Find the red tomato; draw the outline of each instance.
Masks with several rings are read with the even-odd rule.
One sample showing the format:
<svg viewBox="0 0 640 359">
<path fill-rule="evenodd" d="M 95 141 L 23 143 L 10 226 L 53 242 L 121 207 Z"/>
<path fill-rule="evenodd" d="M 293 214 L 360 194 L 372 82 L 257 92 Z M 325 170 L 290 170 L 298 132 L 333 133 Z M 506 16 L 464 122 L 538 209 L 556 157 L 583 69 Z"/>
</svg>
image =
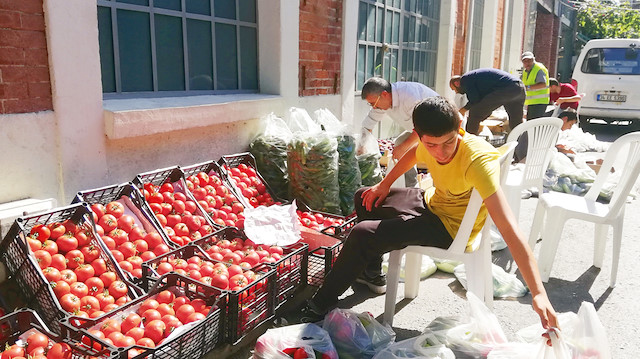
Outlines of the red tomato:
<svg viewBox="0 0 640 359">
<path fill-rule="evenodd" d="M 87 230 L 79 230 L 75 235 L 76 240 L 77 238 L 78 244 L 78 248 L 86 246 L 90 244 L 93 237 L 93 233 L 91 231 Z"/>
<path fill-rule="evenodd" d="M 77 281 L 77 277 L 73 271 L 69 269 L 65 269 L 61 271 L 60 272 L 62 277 L 61 278 L 62 280 L 66 282 L 70 285 Z"/>
<path fill-rule="evenodd" d="M 70 286 L 67 282 L 63 280 L 60 280 L 56 282 L 51 284 L 51 286 L 57 298 L 60 298 L 66 294 L 70 293 Z"/>
<path fill-rule="evenodd" d="M 175 298 L 175 296 L 171 291 L 165 290 L 163 291 L 162 291 L 156 296 L 156 300 L 160 303 L 172 303 Z"/>
<path fill-rule="evenodd" d="M 97 298 L 100 304 L 100 309 L 104 311 L 106 306 L 110 305 L 115 303 L 115 298 L 107 293 L 103 292 L 96 294 L 96 298 Z"/>
<path fill-rule="evenodd" d="M 114 239 L 116 246 L 119 246 L 129 241 L 129 238 L 127 232 L 119 228 L 114 228 L 114 229 L 108 232 L 108 236 Z"/>
<path fill-rule="evenodd" d="M 248 285 L 248 281 L 246 277 L 242 274 L 238 274 L 233 276 L 229 279 L 230 284 L 229 285 L 229 286 L 232 291 L 240 290 L 244 288 L 244 287 Z"/>
<path fill-rule="evenodd" d="M 170 263 L 166 262 L 163 262 L 159 263 L 156 269 L 159 275 L 162 275 L 167 273 L 173 271 L 173 267 Z"/>
<path fill-rule="evenodd" d="M 205 318 L 206 316 L 203 314 L 199 312 L 194 312 L 196 313 L 193 313 L 187 317 L 185 322 L 183 323 L 185 324 L 201 320 Z"/>
<path fill-rule="evenodd" d="M 131 313 L 122 321 L 121 325 L 121 329 L 123 333 L 128 333 L 132 328 L 136 328 L 139 327 L 142 322 L 142 317 L 136 313 Z"/>
<path fill-rule="evenodd" d="M 50 253 L 44 250 L 38 250 L 34 252 L 34 254 L 37 263 L 41 269 L 47 268 L 47 267 L 51 266 L 52 262 L 52 257 Z"/>
<path fill-rule="evenodd" d="M 84 311 L 90 314 L 101 309 L 100 303 L 98 299 L 96 297 L 89 295 L 80 298 L 80 308 Z"/>
<path fill-rule="evenodd" d="M 153 320 L 145 324 L 145 337 L 149 338 L 156 344 L 160 342 L 165 336 L 165 331 L 166 327 L 165 323 L 158 319 L 159 320 Z"/>
<path fill-rule="evenodd" d="M 155 344 L 153 340 L 149 338 L 144 337 L 137 340 L 136 344 L 137 344 L 143 347 L 154 348 L 155 348 Z"/>
<path fill-rule="evenodd" d="M 53 267 L 48 267 L 42 270 L 45 277 L 48 282 L 54 282 L 54 283 L 60 280 L 61 279 L 61 275 L 59 270 Z"/>
<path fill-rule="evenodd" d="M 161 303 L 157 308 L 156 310 L 160 313 L 161 317 L 163 317 L 166 315 L 175 315 L 175 311 L 173 308 L 171 304 L 165 303 Z"/>
<path fill-rule="evenodd" d="M 92 267 L 93 266 L 95 273 L 96 276 L 100 276 L 108 270 L 107 265 L 105 260 L 101 258 L 97 258 L 91 262 Z"/>
<path fill-rule="evenodd" d="M 126 332 L 126 335 L 133 338 L 137 341 L 139 341 L 144 335 L 144 328 L 140 327 L 134 327 L 132 328 Z"/>
<path fill-rule="evenodd" d="M 62 296 L 59 301 L 63 309 L 71 313 L 77 312 L 80 308 L 81 302 L 80 304 L 80 299 L 75 295 L 71 293 L 69 293 Z"/>
<path fill-rule="evenodd" d="M 64 343 L 55 343 L 47 352 L 47 358 L 50 359 L 68 359 L 72 357 L 72 350 L 70 346 L 68 344 Z"/>
<path fill-rule="evenodd" d="M 131 242 L 126 242 L 121 244 L 118 248 L 118 249 L 124 256 L 126 258 L 134 256 L 137 254 L 137 250 L 135 244 Z"/>
<path fill-rule="evenodd" d="M 130 215 L 124 214 L 117 218 L 117 227 L 123 230 L 128 233 L 131 232 L 136 225 L 135 218 Z"/>
<path fill-rule="evenodd" d="M 41 249 L 45 250 L 51 254 L 52 255 L 53 255 L 57 254 L 59 249 L 58 248 L 57 243 L 51 240 L 45 240 L 42 244 L 41 242 L 41 247 L 36 249 Z"/>
<path fill-rule="evenodd" d="M 102 280 L 98 277 L 91 277 L 86 280 L 85 283 L 89 289 L 89 294 L 94 296 L 104 292 L 104 284 Z"/>
<path fill-rule="evenodd" d="M 42 224 L 36 224 L 31 230 L 29 236 L 33 238 L 37 239 L 41 242 L 43 242 L 49 239 L 51 234 L 51 230 L 46 226 Z"/>
<path fill-rule="evenodd" d="M 106 215 L 106 210 L 105 206 L 99 203 L 95 203 L 90 206 L 91 210 L 95 213 L 98 218 L 102 217 L 105 213 Z"/>
<path fill-rule="evenodd" d="M 80 250 L 74 249 L 66 253 L 65 257 L 67 260 L 67 268 L 71 269 L 75 269 L 82 264 L 84 264 L 84 256 Z"/>
<path fill-rule="evenodd" d="M 56 243 L 58 246 L 59 251 L 62 253 L 66 253 L 77 248 L 78 246 L 78 241 L 76 237 L 68 233 L 65 234 L 56 239 Z"/>
<path fill-rule="evenodd" d="M 27 353 L 31 353 L 37 348 L 46 348 L 49 343 L 49 339 L 46 335 L 39 332 L 35 332 L 28 336 L 26 340 L 27 344 L 26 349 L 25 347 Z"/>
<path fill-rule="evenodd" d="M 75 295 L 81 298 L 89 294 L 89 290 L 88 286 L 84 283 L 75 281 L 77 282 L 70 284 L 70 293 Z"/>
<path fill-rule="evenodd" d="M 98 247 L 94 245 L 90 244 L 90 245 L 82 247 L 80 250 L 82 253 L 84 258 L 84 262 L 86 263 L 90 263 L 97 259 L 100 255 L 100 251 Z"/>
<path fill-rule="evenodd" d="M 112 215 L 117 219 L 121 217 L 124 213 L 125 208 L 123 204 L 119 202 L 115 201 L 108 203 L 105 207 L 106 209 L 106 213 Z"/>
<path fill-rule="evenodd" d="M 86 281 L 90 278 L 94 277 L 95 273 L 94 267 L 88 264 L 80 264 L 74 271 L 77 277 L 77 280 L 81 282 L 85 282 Z"/>
<path fill-rule="evenodd" d="M 43 249 L 42 247 L 43 243 L 38 240 L 31 237 L 27 237 L 27 242 L 31 251 L 34 252 L 38 250 Z"/>
<path fill-rule="evenodd" d="M 143 312 L 142 311 L 141 318 L 142 316 L 144 323 L 148 323 L 151 321 L 161 319 L 162 315 L 157 309 L 148 309 Z"/>
<path fill-rule="evenodd" d="M 136 226 L 132 228 L 132 229 L 129 233 L 129 240 L 134 241 L 142 239 L 146 236 L 147 232 L 141 227 L 140 226 Z"/>
<path fill-rule="evenodd" d="M 152 298 L 149 298 L 142 303 L 139 308 L 138 311 L 144 313 L 146 310 L 151 309 L 156 309 L 159 305 L 160 303 L 156 300 Z"/>
<path fill-rule="evenodd" d="M 1 359 L 5 359 L 18 358 L 22 358 L 26 357 L 26 354 L 24 348 L 17 344 L 16 344 L 9 346 L 7 342 L 7 346 L 2 353 Z"/>
<path fill-rule="evenodd" d="M 187 319 L 191 314 L 195 313 L 195 310 L 193 306 L 189 304 L 184 304 L 177 309 L 176 312 L 175 316 L 183 323 L 187 323 Z"/>
<path fill-rule="evenodd" d="M 102 241 L 105 243 L 106 247 L 110 250 L 112 250 L 116 248 L 116 243 L 114 239 L 108 236 L 104 235 L 105 236 L 101 236 Z"/>
<path fill-rule="evenodd" d="M 55 240 L 66 233 L 66 228 L 60 223 L 55 222 L 47 225 L 49 228 L 51 233 L 49 237 L 53 240 Z"/>
<path fill-rule="evenodd" d="M 107 233 L 117 228 L 117 218 L 111 214 L 105 214 L 105 215 L 100 218 L 99 217 L 98 224 L 103 227 L 104 231 Z"/>
<path fill-rule="evenodd" d="M 109 293 L 117 299 L 122 297 L 128 294 L 128 289 L 125 283 L 119 280 L 116 280 L 111 283 L 108 288 L 109 288 Z"/>
<path fill-rule="evenodd" d="M 120 332 L 121 334 L 121 326 L 120 322 L 116 319 L 108 319 L 103 322 L 103 323 L 100 328 L 100 330 L 104 333 L 105 337 L 109 337 L 110 334 L 114 332 Z"/>
</svg>

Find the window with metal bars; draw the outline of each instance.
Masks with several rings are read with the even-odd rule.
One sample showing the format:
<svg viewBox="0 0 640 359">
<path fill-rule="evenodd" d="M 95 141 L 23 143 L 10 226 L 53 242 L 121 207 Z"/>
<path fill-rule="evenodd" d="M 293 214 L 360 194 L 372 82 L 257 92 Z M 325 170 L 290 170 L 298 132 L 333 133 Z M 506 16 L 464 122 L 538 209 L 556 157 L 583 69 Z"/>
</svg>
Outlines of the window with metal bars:
<svg viewBox="0 0 640 359">
<path fill-rule="evenodd" d="M 359 5 L 358 36 L 358 42 L 356 72 L 356 88 L 360 89 L 368 77 L 380 76 L 391 82 L 402 81 L 420 82 L 430 87 L 434 86 L 435 78 L 440 12 L 440 0 L 360 0 Z"/>
<path fill-rule="evenodd" d="M 174 92 L 178 94 L 254 93 L 259 91 L 258 76 L 258 48 L 256 0 L 98 0 L 98 24 L 103 94 L 113 94 Z"/>
</svg>

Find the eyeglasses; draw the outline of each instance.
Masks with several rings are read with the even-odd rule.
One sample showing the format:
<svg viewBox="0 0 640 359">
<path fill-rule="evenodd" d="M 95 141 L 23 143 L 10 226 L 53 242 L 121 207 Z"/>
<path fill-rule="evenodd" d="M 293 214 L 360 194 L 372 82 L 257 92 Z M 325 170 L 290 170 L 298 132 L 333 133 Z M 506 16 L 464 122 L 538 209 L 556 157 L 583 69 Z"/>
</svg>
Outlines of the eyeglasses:
<svg viewBox="0 0 640 359">
<path fill-rule="evenodd" d="M 369 103 L 372 107 L 373 108 L 375 109 L 376 108 L 379 101 L 381 97 L 382 93 L 380 93 L 376 100 L 373 104 Z"/>
</svg>

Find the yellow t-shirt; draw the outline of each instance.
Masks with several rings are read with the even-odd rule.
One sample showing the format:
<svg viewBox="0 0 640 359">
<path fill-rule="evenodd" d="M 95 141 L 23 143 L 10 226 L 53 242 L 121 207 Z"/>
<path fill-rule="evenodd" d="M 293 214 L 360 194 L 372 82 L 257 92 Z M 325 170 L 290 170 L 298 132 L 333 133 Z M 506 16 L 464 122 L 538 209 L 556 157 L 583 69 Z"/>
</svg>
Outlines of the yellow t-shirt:
<svg viewBox="0 0 640 359">
<path fill-rule="evenodd" d="M 450 235 L 454 238 L 459 228 L 473 189 L 476 188 L 483 200 L 495 193 L 498 189 L 500 184 L 500 176 L 499 152 L 485 140 L 468 133 L 461 129 L 460 134 L 464 137 L 459 141 L 457 153 L 449 163 L 443 165 L 438 163 L 428 152 L 424 145 L 420 142 L 416 151 L 417 161 L 425 163 L 433 179 L 434 186 L 425 192 L 425 201 L 429 209 L 440 218 Z M 476 221 L 467 248 L 472 248 L 472 240 L 481 229 L 487 216 L 487 211 L 483 203 Z"/>
</svg>

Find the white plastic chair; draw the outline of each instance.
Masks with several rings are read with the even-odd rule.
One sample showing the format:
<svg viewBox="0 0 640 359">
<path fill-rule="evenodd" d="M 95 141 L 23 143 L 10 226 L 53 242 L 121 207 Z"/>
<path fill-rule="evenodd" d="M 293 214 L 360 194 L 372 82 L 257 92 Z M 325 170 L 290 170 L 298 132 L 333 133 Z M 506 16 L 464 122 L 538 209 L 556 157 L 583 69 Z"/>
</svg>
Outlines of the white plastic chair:
<svg viewBox="0 0 640 359">
<path fill-rule="evenodd" d="M 459 229 L 449 249 L 442 249 L 434 247 L 420 246 L 409 246 L 401 250 L 392 251 L 389 256 L 389 263 L 387 277 L 387 288 L 385 300 L 385 311 L 383 317 L 384 322 L 392 325 L 395 309 L 396 299 L 402 256 L 406 254 L 405 269 L 405 298 L 415 298 L 418 294 L 422 256 L 424 254 L 439 258 L 464 262 L 468 280 L 468 290 L 485 302 L 489 308 L 492 308 L 493 300 L 493 283 L 491 267 L 491 243 L 489 231 L 491 219 L 488 215 L 484 227 L 478 234 L 474 242 L 474 249 L 467 253 L 466 248 L 470 238 L 471 232 L 483 202 L 477 190 L 473 189 L 469 202 Z M 516 142 L 510 142 L 500 147 L 501 183 L 503 183 L 509 168 L 509 161 L 517 144 Z"/>
<path fill-rule="evenodd" d="M 517 141 L 520 135 L 528 135 L 528 145 L 526 159 L 523 168 L 513 168 L 509 172 L 504 185 L 503 190 L 513 213 L 516 219 L 519 219 L 519 213 L 522 190 L 536 187 L 541 194 L 543 187 L 543 177 L 548 166 L 557 141 L 558 135 L 563 123 L 561 119 L 553 117 L 544 117 L 527 121 L 515 127 L 509 134 L 506 142 Z"/>
<path fill-rule="evenodd" d="M 608 149 L 604 161 L 592 186 L 584 197 L 557 192 L 544 193 L 540 196 L 533 220 L 529 241 L 529 246 L 533 249 L 540 233 L 542 232 L 541 248 L 538 257 L 538 264 L 542 280 L 547 283 L 553 265 L 564 224 L 568 219 L 578 219 L 595 223 L 594 257 L 593 265 L 601 269 L 603 261 L 605 245 L 608 233 L 608 226 L 613 227 L 613 248 L 610 287 L 615 287 L 622 235 L 625 204 L 626 199 L 640 172 L 640 132 L 634 132 L 618 138 Z M 603 186 L 611 172 L 614 162 L 618 156 L 625 155 L 621 150 L 628 147 L 628 154 L 624 168 L 614 168 L 617 174 L 620 170 L 621 175 L 612 197 L 608 204 L 601 203 L 596 201 Z M 543 222 L 546 222 L 543 229 Z"/>
</svg>

